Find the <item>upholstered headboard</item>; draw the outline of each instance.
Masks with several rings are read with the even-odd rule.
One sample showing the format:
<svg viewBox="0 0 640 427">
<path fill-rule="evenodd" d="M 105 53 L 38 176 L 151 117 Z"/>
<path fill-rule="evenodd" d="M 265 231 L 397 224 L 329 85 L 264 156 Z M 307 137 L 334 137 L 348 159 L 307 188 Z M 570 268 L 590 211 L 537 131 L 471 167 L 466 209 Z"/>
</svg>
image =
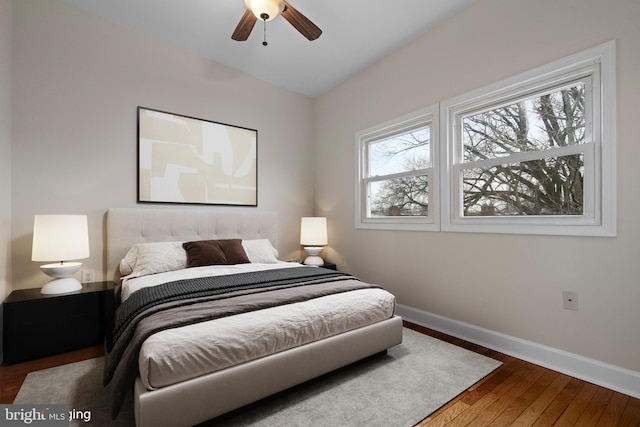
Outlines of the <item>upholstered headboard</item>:
<svg viewBox="0 0 640 427">
<path fill-rule="evenodd" d="M 245 211 L 232 210 L 223 212 L 210 210 L 117 208 L 107 211 L 107 270 L 109 275 L 113 274 L 114 280 L 118 281 L 120 276 L 118 268 L 120 262 L 132 246 L 137 243 L 235 238 L 248 239 L 258 239 L 265 238 L 269 239 L 274 247 L 278 248 L 278 218 L 275 212 Z"/>
</svg>

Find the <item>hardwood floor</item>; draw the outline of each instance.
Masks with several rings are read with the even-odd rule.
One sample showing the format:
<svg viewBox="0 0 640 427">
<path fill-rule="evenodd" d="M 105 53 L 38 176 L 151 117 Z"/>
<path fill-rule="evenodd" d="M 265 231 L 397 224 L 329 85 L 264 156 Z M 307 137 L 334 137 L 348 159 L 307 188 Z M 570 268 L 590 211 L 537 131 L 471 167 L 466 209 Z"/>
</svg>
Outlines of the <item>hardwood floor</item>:
<svg viewBox="0 0 640 427">
<path fill-rule="evenodd" d="M 640 400 L 503 354 L 405 321 L 406 327 L 503 362 L 501 367 L 418 424 L 421 427 L 446 426 L 595 426 L 640 427 Z M 29 372 L 96 357 L 103 355 L 102 344 L 77 351 L 12 365 L 0 366 L 0 404 L 12 403 L 24 379 Z"/>
<path fill-rule="evenodd" d="M 524 361 L 426 328 L 405 322 L 405 326 L 425 334 L 501 361 L 503 365 L 479 382 L 418 424 L 421 427 L 450 426 L 559 426 L 598 426 L 607 427 L 640 426 L 640 400 Z"/>
<path fill-rule="evenodd" d="M 8 365 L 0 365 L 0 404 L 9 404 L 13 402 L 24 380 L 28 373 L 53 367 L 98 357 L 104 355 L 103 345 L 101 344 L 95 346 L 57 355 L 25 362 Z"/>
</svg>

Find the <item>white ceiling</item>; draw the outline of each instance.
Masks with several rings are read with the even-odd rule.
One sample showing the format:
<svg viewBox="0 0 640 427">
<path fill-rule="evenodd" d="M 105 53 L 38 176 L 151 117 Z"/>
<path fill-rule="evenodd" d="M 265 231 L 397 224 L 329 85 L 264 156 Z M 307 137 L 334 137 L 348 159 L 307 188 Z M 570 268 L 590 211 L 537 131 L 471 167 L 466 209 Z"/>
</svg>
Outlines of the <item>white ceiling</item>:
<svg viewBox="0 0 640 427">
<path fill-rule="evenodd" d="M 291 5 L 324 31 L 320 38 L 310 42 L 300 34 L 281 16 L 267 23 L 267 46 L 262 46 L 263 34 L 262 22 L 257 22 L 248 40 L 244 42 L 232 41 L 231 35 L 246 8 L 243 0 L 64 0 L 68 3 L 115 22 L 157 37 L 216 61 L 293 91 L 312 97 L 318 96 L 394 50 L 404 45 L 476 0 L 288 0 Z"/>
</svg>

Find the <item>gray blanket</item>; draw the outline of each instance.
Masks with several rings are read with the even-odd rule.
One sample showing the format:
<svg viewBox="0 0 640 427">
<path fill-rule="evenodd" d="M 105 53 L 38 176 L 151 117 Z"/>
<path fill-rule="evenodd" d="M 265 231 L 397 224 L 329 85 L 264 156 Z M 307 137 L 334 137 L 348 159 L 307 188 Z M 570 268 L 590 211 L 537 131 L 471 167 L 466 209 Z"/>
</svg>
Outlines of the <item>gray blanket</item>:
<svg viewBox="0 0 640 427">
<path fill-rule="evenodd" d="M 147 308 L 141 310 L 124 307 L 130 318 L 117 322 L 122 326 L 105 357 L 105 369 L 104 382 L 109 388 L 112 395 L 112 417 L 116 417 L 127 393 L 131 390 L 138 374 L 138 355 L 143 342 L 153 334 L 163 330 L 256 310 L 303 301 L 327 295 L 359 289 L 371 288 L 376 286 L 363 283 L 350 276 L 324 269 L 304 268 L 280 269 L 278 273 L 264 271 L 259 280 L 261 286 L 256 286 L 256 277 L 252 274 L 242 277 L 221 276 L 214 280 L 189 279 L 198 282 L 176 287 L 188 289 L 187 294 L 192 293 L 187 297 L 183 295 L 176 297 L 172 283 L 158 286 L 169 286 L 170 290 L 161 290 L 160 294 L 171 297 L 160 298 L 160 302 L 149 303 L 148 298 L 141 298 L 141 304 Z M 234 286 L 227 286 L 230 279 Z M 199 291 L 193 292 L 194 286 Z M 246 273 L 232 276 L 242 276 Z M 208 286 L 212 292 L 207 291 Z"/>
</svg>

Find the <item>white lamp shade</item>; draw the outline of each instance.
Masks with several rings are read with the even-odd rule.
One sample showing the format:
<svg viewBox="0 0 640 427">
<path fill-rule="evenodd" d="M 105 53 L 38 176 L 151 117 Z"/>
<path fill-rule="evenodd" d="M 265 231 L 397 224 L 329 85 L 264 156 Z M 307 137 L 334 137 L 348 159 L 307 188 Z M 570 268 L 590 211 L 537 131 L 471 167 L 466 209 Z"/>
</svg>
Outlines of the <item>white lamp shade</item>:
<svg viewBox="0 0 640 427">
<path fill-rule="evenodd" d="M 245 4 L 249 10 L 251 10 L 258 20 L 263 20 L 262 15 L 263 13 L 270 17 L 266 20 L 269 21 L 277 17 L 284 9 L 284 0 L 245 0 Z"/>
<path fill-rule="evenodd" d="M 87 215 L 35 215 L 34 220 L 34 224 L 32 254 L 32 261 L 64 261 L 89 258 L 89 247 Z"/>
<path fill-rule="evenodd" d="M 303 217 L 301 220 L 301 225 L 300 244 L 304 246 L 320 246 L 328 244 L 327 231 L 327 223 L 325 217 Z"/>
</svg>

